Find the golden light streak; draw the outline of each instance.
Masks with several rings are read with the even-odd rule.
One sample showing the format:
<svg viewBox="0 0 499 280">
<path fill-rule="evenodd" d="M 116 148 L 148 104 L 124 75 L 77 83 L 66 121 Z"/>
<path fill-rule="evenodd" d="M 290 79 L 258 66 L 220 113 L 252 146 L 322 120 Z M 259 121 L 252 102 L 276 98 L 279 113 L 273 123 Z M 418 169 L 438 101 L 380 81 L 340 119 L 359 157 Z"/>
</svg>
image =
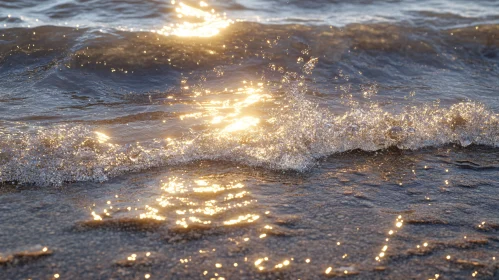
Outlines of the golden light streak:
<svg viewBox="0 0 499 280">
<path fill-rule="evenodd" d="M 173 25 L 165 26 L 160 30 L 154 31 L 157 33 L 163 35 L 170 36 L 172 35 L 182 37 L 211 37 L 219 34 L 221 30 L 227 28 L 233 21 L 220 16 L 219 14 L 215 14 L 215 12 L 212 8 L 211 12 L 205 11 L 201 9 L 195 8 L 186 4 L 179 2 L 175 10 L 179 19 L 186 17 L 200 19 L 203 21 L 193 23 L 187 21 Z M 205 8 L 209 5 L 202 1 L 200 3 L 200 7 Z"/>
<path fill-rule="evenodd" d="M 93 216 L 94 220 L 102 220 L 102 217 L 94 212 L 92 212 L 91 215 Z"/>
<path fill-rule="evenodd" d="M 252 214 L 248 214 L 244 216 L 239 216 L 238 218 L 227 221 L 224 221 L 224 225 L 234 225 L 243 222 L 251 223 L 260 218 L 258 217 L 260 216 Z"/>
<path fill-rule="evenodd" d="M 258 125 L 260 121 L 258 118 L 247 116 L 249 117 L 244 117 L 237 120 L 231 124 L 226 127 L 223 131 L 223 132 L 227 132 L 229 133 L 248 129 L 251 127 Z"/>
<path fill-rule="evenodd" d="M 101 132 L 97 132 L 96 130 L 95 134 L 97 135 L 97 139 L 99 143 L 104 143 L 106 142 L 111 138 L 105 134 Z"/>
</svg>

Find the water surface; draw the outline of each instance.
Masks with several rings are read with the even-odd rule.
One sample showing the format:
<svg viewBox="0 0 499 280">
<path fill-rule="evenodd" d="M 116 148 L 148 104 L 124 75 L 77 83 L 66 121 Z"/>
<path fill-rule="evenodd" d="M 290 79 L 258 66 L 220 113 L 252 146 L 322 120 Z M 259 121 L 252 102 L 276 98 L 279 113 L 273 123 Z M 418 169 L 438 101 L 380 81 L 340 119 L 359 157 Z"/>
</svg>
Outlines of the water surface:
<svg viewBox="0 0 499 280">
<path fill-rule="evenodd" d="M 357 279 L 492 279 L 497 278 L 498 229 L 499 111 L 499 4 L 495 1 L 243 1 L 195 2 L 141 1 L 27 0 L 0 2 L 0 222 L 0 274 L 6 279 L 222 279 L 320 279 L 330 277 L 351 277 Z"/>
</svg>

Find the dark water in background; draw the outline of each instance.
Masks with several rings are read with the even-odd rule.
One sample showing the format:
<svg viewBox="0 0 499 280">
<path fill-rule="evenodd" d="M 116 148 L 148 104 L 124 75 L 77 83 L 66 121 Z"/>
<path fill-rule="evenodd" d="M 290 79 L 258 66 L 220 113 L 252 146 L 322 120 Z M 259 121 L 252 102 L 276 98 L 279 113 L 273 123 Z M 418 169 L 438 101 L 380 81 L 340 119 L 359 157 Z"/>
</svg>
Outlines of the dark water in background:
<svg viewBox="0 0 499 280">
<path fill-rule="evenodd" d="M 255 279 L 317 279 L 342 276 L 358 279 L 498 279 L 499 181 L 499 1 L 220 1 L 216 3 L 150 1 L 67 1 L 0 1 L 0 179 L 0 274 L 3 279 L 94 279 Z"/>
</svg>

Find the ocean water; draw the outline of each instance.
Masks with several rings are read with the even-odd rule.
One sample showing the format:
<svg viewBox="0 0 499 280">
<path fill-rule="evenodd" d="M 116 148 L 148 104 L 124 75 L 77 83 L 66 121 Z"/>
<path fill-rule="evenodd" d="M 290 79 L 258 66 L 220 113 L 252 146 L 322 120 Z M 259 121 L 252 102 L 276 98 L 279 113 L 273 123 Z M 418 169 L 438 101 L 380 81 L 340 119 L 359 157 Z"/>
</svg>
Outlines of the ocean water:
<svg viewBox="0 0 499 280">
<path fill-rule="evenodd" d="M 472 1 L 430 0 L 354 0 L 268 0 L 186 1 L 140 0 L 4 0 L 0 2 L 0 279 L 323 279 L 333 277 L 360 279 L 499 279 L 499 1 L 487 0 Z"/>
</svg>

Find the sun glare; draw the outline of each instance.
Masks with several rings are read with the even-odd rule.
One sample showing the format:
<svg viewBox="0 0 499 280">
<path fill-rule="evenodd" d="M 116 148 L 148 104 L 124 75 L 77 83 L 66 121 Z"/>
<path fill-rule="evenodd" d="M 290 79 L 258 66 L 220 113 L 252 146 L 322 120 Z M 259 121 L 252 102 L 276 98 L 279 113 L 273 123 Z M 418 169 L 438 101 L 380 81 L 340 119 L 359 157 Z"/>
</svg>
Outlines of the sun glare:
<svg viewBox="0 0 499 280">
<path fill-rule="evenodd" d="M 181 2 L 179 2 L 175 10 L 179 19 L 189 18 L 194 19 L 199 22 L 191 22 L 185 21 L 182 23 L 172 24 L 169 26 L 165 26 L 160 30 L 156 31 L 158 34 L 170 36 L 172 35 L 182 37 L 211 37 L 219 34 L 221 30 L 227 27 L 234 22 L 226 18 L 225 15 L 216 14 L 214 9 L 207 11 L 187 5 Z M 200 7 L 205 8 L 209 5 L 201 0 Z"/>
<path fill-rule="evenodd" d="M 223 131 L 224 132 L 232 132 L 244 130 L 254 126 L 258 125 L 260 121 L 258 118 L 252 117 L 244 117 L 237 120 L 231 124 L 226 127 Z"/>
</svg>

